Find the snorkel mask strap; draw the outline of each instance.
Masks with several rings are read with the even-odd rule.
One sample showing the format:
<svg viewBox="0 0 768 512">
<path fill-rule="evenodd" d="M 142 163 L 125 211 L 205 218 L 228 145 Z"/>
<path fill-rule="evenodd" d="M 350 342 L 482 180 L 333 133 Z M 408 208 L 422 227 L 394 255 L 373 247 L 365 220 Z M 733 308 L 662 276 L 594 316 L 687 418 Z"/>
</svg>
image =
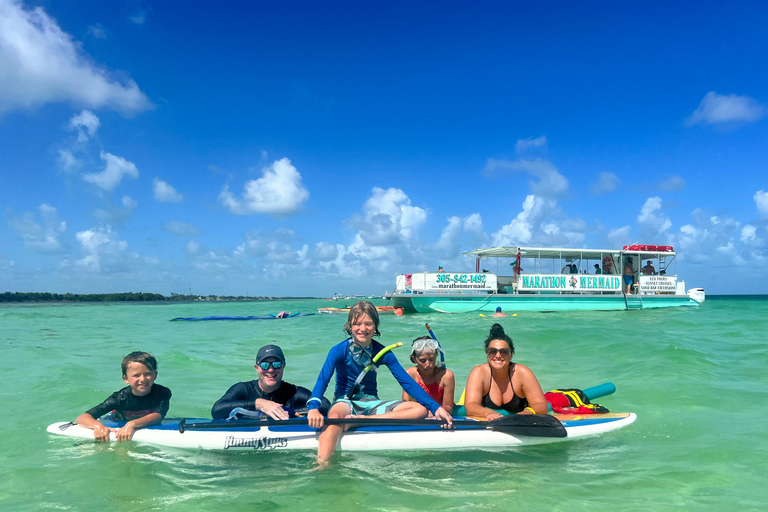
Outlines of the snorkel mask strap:
<svg viewBox="0 0 768 512">
<path fill-rule="evenodd" d="M 442 368 L 446 368 L 444 351 L 439 341 L 430 327 L 428 323 L 425 323 L 425 327 L 426 327 L 432 339 L 436 342 L 438 346 L 438 350 L 440 357 L 440 362 L 435 366 Z"/>
</svg>

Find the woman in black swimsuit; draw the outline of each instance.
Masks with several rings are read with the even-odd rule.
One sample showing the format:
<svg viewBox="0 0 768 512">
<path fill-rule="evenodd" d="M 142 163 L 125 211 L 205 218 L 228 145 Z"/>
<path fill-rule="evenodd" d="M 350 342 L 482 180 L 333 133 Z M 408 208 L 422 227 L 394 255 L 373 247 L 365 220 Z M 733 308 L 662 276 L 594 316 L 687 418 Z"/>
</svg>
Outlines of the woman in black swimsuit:
<svg viewBox="0 0 768 512">
<path fill-rule="evenodd" d="M 513 414 L 547 414 L 548 408 L 542 389 L 534 373 L 526 365 L 510 362 L 514 352 L 514 344 L 499 324 L 494 324 L 491 328 L 489 336 L 485 341 L 487 364 L 478 365 L 471 371 L 466 385 L 465 406 L 467 416 L 482 417 L 489 421 L 503 416 L 497 411 L 504 410 Z"/>
</svg>

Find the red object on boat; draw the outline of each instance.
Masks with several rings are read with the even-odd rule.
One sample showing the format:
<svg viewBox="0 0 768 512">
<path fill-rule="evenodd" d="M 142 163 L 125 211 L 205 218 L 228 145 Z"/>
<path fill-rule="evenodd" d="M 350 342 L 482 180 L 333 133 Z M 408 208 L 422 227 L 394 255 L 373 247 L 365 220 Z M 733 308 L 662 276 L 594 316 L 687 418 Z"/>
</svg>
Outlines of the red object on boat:
<svg viewBox="0 0 768 512">
<path fill-rule="evenodd" d="M 622 251 L 634 251 L 657 252 L 673 252 L 673 246 L 665 246 L 647 245 L 636 244 L 632 245 L 627 245 L 623 246 Z"/>
</svg>

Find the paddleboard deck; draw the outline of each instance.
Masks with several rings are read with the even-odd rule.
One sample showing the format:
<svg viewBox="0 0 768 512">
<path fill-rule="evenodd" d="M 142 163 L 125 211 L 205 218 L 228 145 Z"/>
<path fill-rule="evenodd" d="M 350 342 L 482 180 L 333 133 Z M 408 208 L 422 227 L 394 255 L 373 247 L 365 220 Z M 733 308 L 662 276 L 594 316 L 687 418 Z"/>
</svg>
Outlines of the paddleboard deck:
<svg viewBox="0 0 768 512">
<path fill-rule="evenodd" d="M 341 437 L 337 448 L 346 451 L 472 450 L 513 448 L 524 445 L 549 443 L 601 434 L 625 427 L 636 421 L 636 413 L 611 413 L 590 415 L 558 415 L 567 432 L 566 438 L 520 436 L 484 429 L 460 426 L 450 430 L 442 429 L 437 425 L 389 426 L 367 426 L 351 428 Z M 246 427 L 237 427 L 237 422 L 205 419 L 187 419 L 186 423 L 222 424 L 222 429 L 187 430 L 183 433 L 179 432 L 179 419 L 167 419 L 160 425 L 137 430 L 132 440 L 160 446 L 209 450 L 260 451 L 283 450 L 317 450 L 318 430 L 291 420 L 285 420 L 285 425 Z M 49 433 L 63 436 L 93 440 L 93 431 L 69 422 L 58 422 L 46 428 Z M 118 428 L 124 423 L 104 422 L 106 426 Z"/>
</svg>

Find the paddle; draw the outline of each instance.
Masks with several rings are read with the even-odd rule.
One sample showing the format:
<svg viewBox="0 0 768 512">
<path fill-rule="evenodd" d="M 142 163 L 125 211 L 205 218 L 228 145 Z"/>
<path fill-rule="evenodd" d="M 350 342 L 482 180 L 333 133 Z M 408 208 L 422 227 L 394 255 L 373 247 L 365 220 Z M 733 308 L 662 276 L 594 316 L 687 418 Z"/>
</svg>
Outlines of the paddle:
<svg viewBox="0 0 768 512">
<path fill-rule="evenodd" d="M 502 417 L 492 421 L 458 420 L 453 420 L 453 426 L 465 430 L 483 430 L 488 429 L 510 435 L 516 435 L 534 437 L 550 437 L 563 438 L 568 436 L 563 424 L 556 418 L 548 415 L 514 415 Z M 254 427 L 308 425 L 307 418 L 288 420 L 276 420 L 270 419 L 255 421 L 240 421 L 228 423 L 198 423 L 186 424 L 185 419 L 179 420 L 179 432 L 183 433 L 188 430 L 221 430 Z M 386 419 L 364 418 L 325 418 L 325 425 L 347 425 L 353 427 L 369 427 L 402 426 L 418 427 L 423 426 L 438 427 L 444 424 L 433 420 Z"/>
</svg>

